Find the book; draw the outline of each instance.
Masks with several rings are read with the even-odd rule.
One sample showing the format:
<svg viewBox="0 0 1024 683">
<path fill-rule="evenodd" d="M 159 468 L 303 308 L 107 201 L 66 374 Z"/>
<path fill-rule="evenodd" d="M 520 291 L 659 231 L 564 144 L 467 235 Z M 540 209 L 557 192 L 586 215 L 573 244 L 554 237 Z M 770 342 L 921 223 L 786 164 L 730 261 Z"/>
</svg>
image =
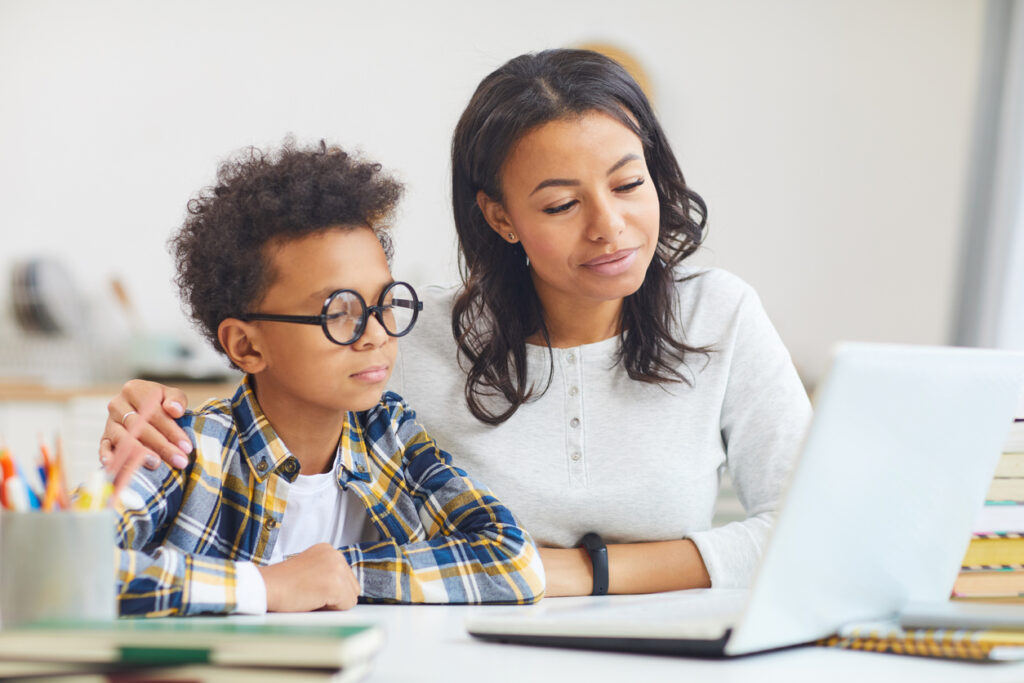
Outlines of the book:
<svg viewBox="0 0 1024 683">
<path fill-rule="evenodd" d="M 1011 427 L 1003 448 L 1004 452 L 1024 452 L 1024 416 L 1018 415 Z"/>
<path fill-rule="evenodd" d="M 1024 478 L 1024 452 L 1004 451 L 1001 456 L 994 475 L 997 478 Z"/>
<path fill-rule="evenodd" d="M 362 625 L 289 625 L 230 621 L 222 617 L 126 619 L 97 622 L 44 622 L 0 630 L 0 661 L 72 662 L 82 664 L 111 663 L 132 667 L 199 665 L 221 667 L 262 667 L 333 671 L 362 666 L 370 661 L 383 643 L 383 634 L 379 627 Z"/>
<path fill-rule="evenodd" d="M 1001 597 L 1005 596 L 1014 597 L 1024 595 L 1024 571 L 1016 570 L 997 570 L 993 571 L 977 571 L 961 572 L 954 585 L 953 596 L 976 597 Z"/>
<path fill-rule="evenodd" d="M 970 540 L 962 565 L 966 568 L 976 567 L 981 568 L 991 567 L 996 568 L 1007 566 L 1017 566 L 1024 565 L 1024 536 L 1018 533 L 998 533 L 984 534 L 976 533 Z"/>
<path fill-rule="evenodd" d="M 971 604 L 982 605 L 1003 606 L 1005 605 L 1012 606 L 1024 604 L 1024 596 L 1018 596 L 1014 597 L 1008 596 L 1000 596 L 996 597 L 986 596 L 959 596 L 953 595 L 949 600 L 958 604 Z"/>
<path fill-rule="evenodd" d="M 984 534 L 1006 532 L 1024 532 L 1024 505 L 1008 502 L 998 502 L 989 501 L 980 508 L 973 523 L 973 532 Z"/>
<path fill-rule="evenodd" d="M 365 676 L 369 669 L 369 663 L 343 669 L 265 667 L 233 667 L 210 665 L 189 665 L 153 667 L 137 667 L 125 665 L 103 664 L 88 665 L 64 663 L 12 662 L 0 661 L 0 680 L 37 681 L 50 683 L 277 683 L 284 681 L 299 683 L 351 683 Z"/>
<path fill-rule="evenodd" d="M 993 480 L 986 495 L 986 504 L 993 503 L 1024 503 L 1024 477 L 996 477 Z"/>
</svg>

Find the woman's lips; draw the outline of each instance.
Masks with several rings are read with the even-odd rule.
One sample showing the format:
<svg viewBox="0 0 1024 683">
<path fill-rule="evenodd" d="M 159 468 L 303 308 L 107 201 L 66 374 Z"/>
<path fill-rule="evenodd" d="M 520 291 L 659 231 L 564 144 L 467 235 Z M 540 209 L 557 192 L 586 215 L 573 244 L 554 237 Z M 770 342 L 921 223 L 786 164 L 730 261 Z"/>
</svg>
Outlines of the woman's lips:
<svg viewBox="0 0 1024 683">
<path fill-rule="evenodd" d="M 611 254 L 605 254 L 586 262 L 581 265 L 595 273 L 608 276 L 621 274 L 630 268 L 634 262 L 639 248 L 627 249 L 617 251 Z"/>
<path fill-rule="evenodd" d="M 354 379 L 370 383 L 377 383 L 386 381 L 388 374 L 388 366 L 373 366 L 351 375 Z"/>
</svg>

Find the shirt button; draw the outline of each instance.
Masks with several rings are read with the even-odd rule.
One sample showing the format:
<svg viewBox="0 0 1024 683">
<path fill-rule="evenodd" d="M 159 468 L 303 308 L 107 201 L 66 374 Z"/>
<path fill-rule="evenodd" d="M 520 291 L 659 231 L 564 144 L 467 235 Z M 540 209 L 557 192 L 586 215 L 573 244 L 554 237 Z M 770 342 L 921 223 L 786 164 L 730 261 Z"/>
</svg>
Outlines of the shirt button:
<svg viewBox="0 0 1024 683">
<path fill-rule="evenodd" d="M 578 452 L 573 452 L 570 458 L 574 461 L 579 461 L 582 457 L 580 453 Z"/>
<path fill-rule="evenodd" d="M 276 528 L 277 524 L 276 520 L 272 518 L 267 518 L 264 525 L 267 530 L 272 530 Z"/>
<path fill-rule="evenodd" d="M 257 470 L 262 473 L 262 472 L 266 472 L 268 468 L 268 464 L 265 460 L 261 460 L 257 465 Z"/>
<path fill-rule="evenodd" d="M 567 362 L 571 364 L 575 362 L 576 358 L 575 353 L 570 351 L 567 355 L 566 358 Z"/>
<path fill-rule="evenodd" d="M 573 428 L 578 428 L 580 424 L 580 420 L 579 419 L 574 417 L 570 421 L 570 426 Z"/>
<path fill-rule="evenodd" d="M 574 386 L 572 386 L 569 390 L 569 395 L 573 397 L 577 396 L 579 392 L 579 391 L 578 387 Z"/>
<path fill-rule="evenodd" d="M 287 474 L 291 474 L 295 472 L 297 468 L 296 464 L 294 460 L 288 460 L 285 464 L 284 468 Z"/>
</svg>

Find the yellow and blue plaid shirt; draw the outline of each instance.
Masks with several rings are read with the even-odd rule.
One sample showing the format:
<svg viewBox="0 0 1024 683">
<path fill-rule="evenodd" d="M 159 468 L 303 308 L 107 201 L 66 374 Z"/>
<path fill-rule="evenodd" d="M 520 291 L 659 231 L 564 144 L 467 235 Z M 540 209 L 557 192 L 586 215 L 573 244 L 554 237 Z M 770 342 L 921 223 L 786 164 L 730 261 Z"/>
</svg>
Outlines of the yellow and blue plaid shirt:
<svg viewBox="0 0 1024 683">
<path fill-rule="evenodd" d="M 544 576 L 539 556 L 528 534 L 488 489 L 469 478 L 415 421 L 415 414 L 398 395 L 388 392 L 374 409 L 346 415 L 338 448 L 338 486 L 360 499 L 382 540 L 339 548 L 361 585 L 360 601 L 432 603 L 531 603 L 543 596 Z M 118 509 L 118 603 L 121 614 L 175 615 L 233 612 L 237 605 L 236 562 L 267 564 L 279 533 L 291 483 L 298 475 L 300 465 L 273 429 L 257 403 L 250 377 L 245 378 L 233 398 L 211 401 L 178 420 L 196 445 L 188 467 L 178 471 L 166 467 L 137 471 L 129 487 L 142 498 Z"/>
</svg>

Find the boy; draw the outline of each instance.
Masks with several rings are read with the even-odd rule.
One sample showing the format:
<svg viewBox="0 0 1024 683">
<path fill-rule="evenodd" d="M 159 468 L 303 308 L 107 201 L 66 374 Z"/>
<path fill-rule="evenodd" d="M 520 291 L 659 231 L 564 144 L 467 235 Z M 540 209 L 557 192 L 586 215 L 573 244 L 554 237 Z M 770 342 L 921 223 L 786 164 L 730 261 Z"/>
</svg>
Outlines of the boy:
<svg viewBox="0 0 1024 683">
<path fill-rule="evenodd" d="M 326 147 L 298 149 L 289 141 L 276 156 L 253 151 L 220 167 L 217 184 L 189 203 L 189 217 L 172 242 L 181 294 L 206 337 L 246 375 L 233 398 L 213 401 L 179 419 L 195 446 L 186 469 L 137 470 L 129 486 L 142 500 L 120 508 L 118 585 L 120 613 L 153 615 L 345 609 L 362 600 L 390 602 L 535 602 L 544 592 L 543 570 L 531 539 L 493 495 L 457 468 L 416 422 L 414 414 L 395 393 L 382 393 L 396 358 L 397 338 L 411 330 L 421 305 L 409 284 L 393 282 L 388 267 L 389 238 L 380 224 L 392 211 L 403 189 L 378 166 Z"/>
</svg>

